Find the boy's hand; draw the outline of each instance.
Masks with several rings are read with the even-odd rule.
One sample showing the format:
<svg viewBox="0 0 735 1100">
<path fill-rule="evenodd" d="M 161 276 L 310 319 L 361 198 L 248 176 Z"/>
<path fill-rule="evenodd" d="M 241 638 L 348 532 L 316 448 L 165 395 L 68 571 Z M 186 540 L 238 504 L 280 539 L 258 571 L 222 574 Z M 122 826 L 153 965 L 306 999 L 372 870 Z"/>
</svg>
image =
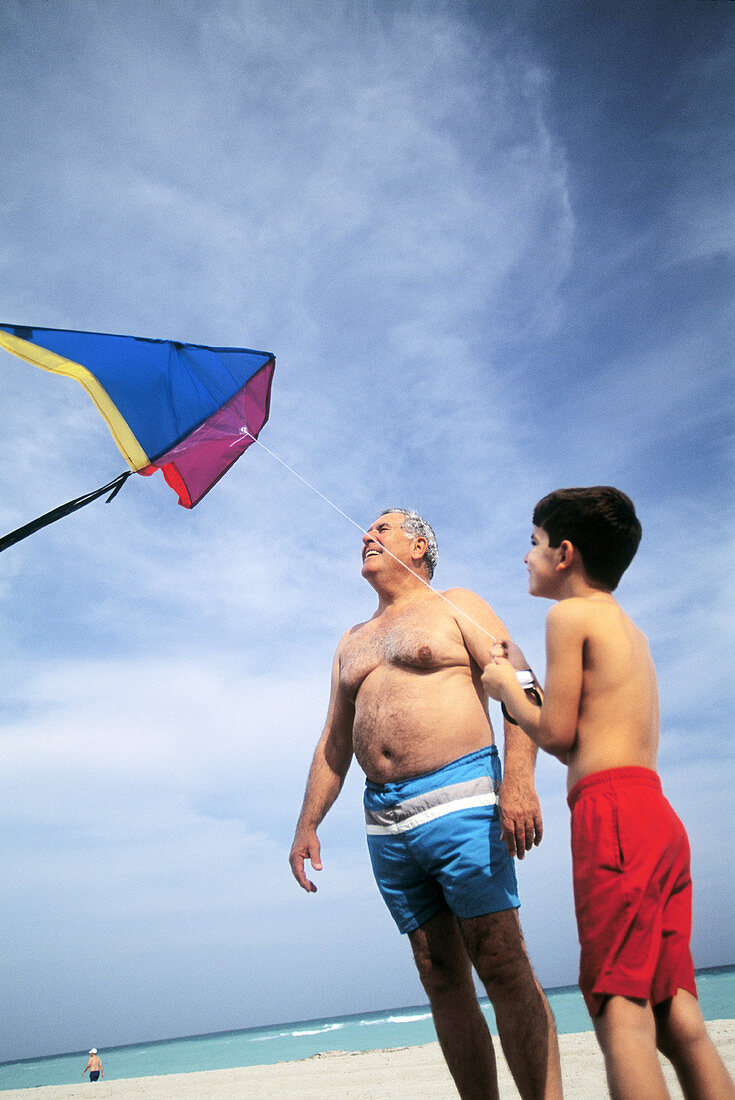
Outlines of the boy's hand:
<svg viewBox="0 0 735 1100">
<path fill-rule="evenodd" d="M 510 683 L 516 682 L 515 672 L 508 655 L 511 647 L 525 660 L 519 648 L 508 640 L 502 640 L 492 646 L 490 658 L 482 673 L 482 681 L 485 692 L 492 698 L 502 702 L 504 686 Z M 525 663 L 520 667 L 528 667 Z"/>
</svg>

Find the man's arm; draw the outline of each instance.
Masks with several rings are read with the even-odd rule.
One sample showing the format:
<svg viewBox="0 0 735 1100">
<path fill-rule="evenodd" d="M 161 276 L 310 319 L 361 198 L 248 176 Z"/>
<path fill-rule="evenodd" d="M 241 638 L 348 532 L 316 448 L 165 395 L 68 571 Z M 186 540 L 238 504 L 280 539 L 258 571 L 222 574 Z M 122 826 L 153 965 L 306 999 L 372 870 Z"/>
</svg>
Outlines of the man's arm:
<svg viewBox="0 0 735 1100">
<path fill-rule="evenodd" d="M 503 838 L 510 855 L 522 859 L 527 851 L 542 841 L 543 827 L 540 803 L 535 789 L 534 772 L 537 749 L 520 727 L 512 725 L 505 720 L 504 725 L 504 753 L 503 776 L 499 798 L 499 807 Z M 514 666 L 524 670 L 529 667 L 520 648 L 509 642 L 508 630 L 502 621 L 482 598 L 467 589 L 452 589 L 445 595 L 461 613 L 457 619 L 469 654 L 481 670 L 487 665 L 492 645 L 502 638 L 509 643 L 509 652 Z"/>
<path fill-rule="evenodd" d="M 504 721 L 504 749 L 503 778 L 499 798 L 499 804 L 502 835 L 510 855 L 522 859 L 531 848 L 540 844 L 543 836 L 543 825 L 540 802 L 536 793 L 534 775 L 537 747 L 520 726 Z"/>
<path fill-rule="evenodd" d="M 313 756 L 302 806 L 296 828 L 289 859 L 292 871 L 299 885 L 308 892 L 316 892 L 317 886 L 306 877 L 304 863 L 308 859 L 317 872 L 322 869 L 317 828 L 336 799 L 341 789 L 352 759 L 352 730 L 354 715 L 354 706 L 346 697 L 339 684 L 339 646 L 333 664 L 330 700 L 326 724 Z"/>
<path fill-rule="evenodd" d="M 511 711 L 509 715 L 503 714 L 504 726 L 504 752 L 503 779 L 499 801 L 502 834 L 510 855 L 523 860 L 526 851 L 540 844 L 543 836 L 543 825 L 540 802 L 536 793 L 534 776 L 538 747 L 527 735 L 514 718 Z M 518 645 L 509 639 L 505 644 L 507 658 L 513 670 L 515 680 L 523 692 L 524 700 L 528 701 L 527 689 L 531 687 L 540 702 L 543 692 L 524 654 Z M 523 688 L 515 675 L 518 671 L 525 673 L 528 682 Z"/>
</svg>

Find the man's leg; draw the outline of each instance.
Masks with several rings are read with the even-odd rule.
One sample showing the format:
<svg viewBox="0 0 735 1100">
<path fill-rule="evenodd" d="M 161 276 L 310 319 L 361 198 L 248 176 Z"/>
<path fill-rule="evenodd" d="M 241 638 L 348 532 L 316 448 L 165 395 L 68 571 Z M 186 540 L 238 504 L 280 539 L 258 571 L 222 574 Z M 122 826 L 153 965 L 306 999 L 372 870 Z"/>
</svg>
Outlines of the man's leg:
<svg viewBox="0 0 735 1100">
<path fill-rule="evenodd" d="M 484 985 L 494 1009 L 501 1044 L 521 1097 L 525 1100 L 559 1100 L 563 1096 L 558 1041 L 554 1021 L 546 999 L 533 973 L 525 947 L 516 909 L 511 909 L 470 919 L 461 919 L 459 923 L 470 959 Z"/>
<path fill-rule="evenodd" d="M 436 1031 L 443 1054 L 462 1100 L 498 1100 L 497 1072 L 491 1036 L 477 998 L 471 972 L 470 962 L 454 915 L 447 910 L 440 913 L 409 935 L 419 975 L 430 1002 Z"/>
<path fill-rule="evenodd" d="M 656 1044 L 656 1024 L 650 1003 L 621 996 L 612 996 L 607 1001 L 600 1015 L 594 1018 L 595 1031 L 604 1056 L 609 1090 L 613 1100 L 670 1100 L 658 1059 Z"/>
<path fill-rule="evenodd" d="M 654 1008 L 658 1048 L 671 1062 L 675 1069 L 685 1096 L 691 1100 L 735 1100 L 735 1087 L 707 1031 L 697 999 L 685 990 L 679 989 L 673 998 Z"/>
</svg>

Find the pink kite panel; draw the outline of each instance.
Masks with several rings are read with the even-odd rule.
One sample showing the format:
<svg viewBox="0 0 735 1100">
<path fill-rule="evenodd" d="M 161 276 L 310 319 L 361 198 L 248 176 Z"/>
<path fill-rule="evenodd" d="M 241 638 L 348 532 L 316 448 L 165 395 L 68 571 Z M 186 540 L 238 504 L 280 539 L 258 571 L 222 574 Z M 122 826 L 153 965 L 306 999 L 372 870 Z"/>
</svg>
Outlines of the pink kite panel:
<svg viewBox="0 0 735 1100">
<path fill-rule="evenodd" d="M 268 417 L 271 381 L 275 363 L 271 360 L 259 370 L 239 392 L 182 441 L 141 472 L 149 476 L 157 469 L 161 469 L 167 482 L 178 494 L 180 504 L 188 508 L 193 507 L 253 442 Z"/>
</svg>

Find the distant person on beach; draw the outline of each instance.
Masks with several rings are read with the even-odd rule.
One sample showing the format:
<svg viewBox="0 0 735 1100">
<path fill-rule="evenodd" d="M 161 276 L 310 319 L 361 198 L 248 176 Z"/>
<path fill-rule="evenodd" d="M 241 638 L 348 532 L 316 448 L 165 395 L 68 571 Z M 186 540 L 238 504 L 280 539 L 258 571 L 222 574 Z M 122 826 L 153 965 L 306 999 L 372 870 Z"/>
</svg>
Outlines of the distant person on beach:
<svg viewBox="0 0 735 1100">
<path fill-rule="evenodd" d="M 501 621 L 481 598 L 466 589 L 452 589 L 442 595 L 429 587 L 437 557 L 435 533 L 416 513 L 394 508 L 381 514 L 362 538 L 362 575 L 378 593 L 379 605 L 372 618 L 351 628 L 342 636 L 335 654 L 327 722 L 315 752 L 290 857 L 294 877 L 308 893 L 317 889 L 305 874 L 305 859 L 319 872 L 322 868 L 317 828 L 339 794 L 354 753 L 366 776 L 365 809 L 368 846 L 378 886 L 401 932 L 408 935 L 446 1061 L 462 1099 L 499 1097 L 493 1043 L 473 985 L 473 964 L 493 1005 L 502 1047 L 523 1100 L 553 1100 L 562 1096 L 557 1035 L 549 1007 L 531 968 L 516 912 L 519 905 L 513 856 L 521 857 L 541 840 L 542 821 L 533 778 L 536 748 L 518 727 L 505 728 L 503 779 L 480 677 L 493 639 L 507 634 Z"/>
<path fill-rule="evenodd" d="M 482 678 L 487 691 L 503 704 L 538 745 L 567 764 L 575 906 L 581 947 L 580 984 L 605 1060 L 609 1089 L 614 1100 L 664 1100 L 668 1095 L 656 1048 L 672 1062 L 686 1097 L 692 1100 L 734 1100 L 735 1088 L 707 1032 L 698 1003 L 690 944 L 692 905 L 689 842 L 683 826 L 664 797 L 656 767 L 659 736 L 656 676 L 647 640 L 611 595 L 637 550 L 642 531 L 631 500 L 618 490 L 604 486 L 558 490 L 541 499 L 533 514 L 532 548 L 526 557 L 530 594 L 558 601 L 546 618 L 546 692 L 540 709 L 528 703 L 507 655 L 513 652 L 510 641 L 496 645 Z"/>
<path fill-rule="evenodd" d="M 88 1070 L 90 1074 L 90 1081 L 95 1082 L 101 1078 L 104 1078 L 104 1071 L 96 1048 L 92 1048 L 89 1052 L 89 1060 L 81 1074 L 82 1078 Z"/>
</svg>

